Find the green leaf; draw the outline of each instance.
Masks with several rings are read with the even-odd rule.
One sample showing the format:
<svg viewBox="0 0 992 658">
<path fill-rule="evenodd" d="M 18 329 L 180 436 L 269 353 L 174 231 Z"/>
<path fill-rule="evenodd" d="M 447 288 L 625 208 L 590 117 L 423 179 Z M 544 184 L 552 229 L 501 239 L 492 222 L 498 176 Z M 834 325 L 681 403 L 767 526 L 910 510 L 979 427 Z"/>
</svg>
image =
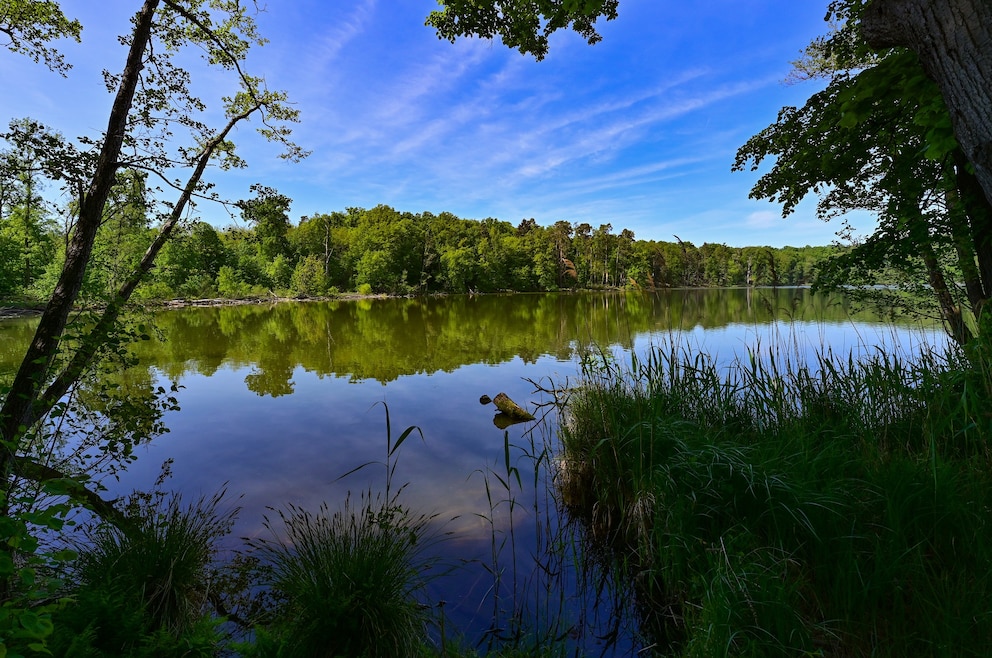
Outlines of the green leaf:
<svg viewBox="0 0 992 658">
<path fill-rule="evenodd" d="M 15 566 L 10 552 L 5 550 L 0 550 L 0 577 L 11 577 L 15 572 Z"/>
<path fill-rule="evenodd" d="M 54 629 L 53 623 L 47 615 L 43 616 L 38 614 L 31 610 L 24 610 L 19 616 L 19 621 L 22 627 L 33 637 L 39 639 L 43 639 L 52 633 Z"/>
<path fill-rule="evenodd" d="M 849 110 L 842 113 L 838 124 L 840 127 L 847 128 L 852 128 L 858 125 L 862 118 L 855 112 Z"/>
</svg>

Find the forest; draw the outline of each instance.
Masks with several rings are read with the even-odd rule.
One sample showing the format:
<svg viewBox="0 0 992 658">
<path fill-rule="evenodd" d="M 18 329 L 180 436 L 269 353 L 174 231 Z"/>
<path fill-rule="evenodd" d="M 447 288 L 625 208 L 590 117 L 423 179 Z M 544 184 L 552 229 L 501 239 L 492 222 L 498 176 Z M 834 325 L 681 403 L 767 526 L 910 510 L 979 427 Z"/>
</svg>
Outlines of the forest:
<svg viewBox="0 0 992 658">
<path fill-rule="evenodd" d="M 844 250 L 839 247 L 729 247 L 723 244 L 637 240 L 631 230 L 562 221 L 546 227 L 529 218 L 516 224 L 491 218 L 480 220 L 464 219 L 447 212 L 406 213 L 384 205 L 303 216 L 295 225 L 290 220 L 291 200 L 268 186 L 254 185 L 255 197 L 235 203 L 239 221 L 219 229 L 204 221 L 191 220 L 178 226 L 137 295 L 141 300 L 289 296 L 319 297 L 347 291 L 394 294 L 421 294 L 609 288 L 655 288 L 721 286 L 791 286 L 812 284 L 816 265 Z M 72 214 L 53 210 L 39 193 L 42 184 L 32 167 L 35 154 L 23 145 L 3 151 L 4 178 L 0 183 L 0 300 L 48 299 L 62 269 Z M 119 286 L 125 273 L 133 271 L 157 233 L 146 197 L 146 177 L 135 171 L 120 172 L 103 216 L 93 256 L 81 290 L 82 299 L 99 302 Z M 12 123 L 12 135 L 19 129 L 43 130 L 29 121 Z M 69 217 L 68 225 L 56 222 L 55 217 Z"/>
</svg>

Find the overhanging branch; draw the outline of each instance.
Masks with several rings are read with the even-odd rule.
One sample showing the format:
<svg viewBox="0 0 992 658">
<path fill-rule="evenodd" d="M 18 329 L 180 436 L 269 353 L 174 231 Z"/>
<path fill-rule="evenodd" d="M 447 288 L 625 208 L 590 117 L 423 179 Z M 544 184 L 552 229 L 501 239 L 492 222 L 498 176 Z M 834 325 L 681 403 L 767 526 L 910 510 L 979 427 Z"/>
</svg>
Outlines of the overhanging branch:
<svg viewBox="0 0 992 658">
<path fill-rule="evenodd" d="M 75 479 L 48 465 L 39 463 L 18 454 L 13 461 L 13 471 L 17 476 L 36 483 L 42 484 L 53 481 L 61 481 L 66 483 L 66 493 L 73 499 L 81 503 L 97 514 L 104 520 L 112 523 L 121 529 L 129 524 L 130 520 L 122 511 L 115 507 L 112 501 L 107 501 Z"/>
</svg>

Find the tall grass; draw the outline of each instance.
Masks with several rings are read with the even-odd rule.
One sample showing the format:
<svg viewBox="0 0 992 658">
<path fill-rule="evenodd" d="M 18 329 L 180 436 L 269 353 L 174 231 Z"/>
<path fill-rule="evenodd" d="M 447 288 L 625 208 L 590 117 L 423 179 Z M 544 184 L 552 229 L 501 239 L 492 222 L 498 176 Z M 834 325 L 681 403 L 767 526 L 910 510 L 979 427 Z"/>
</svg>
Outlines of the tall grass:
<svg viewBox="0 0 992 658">
<path fill-rule="evenodd" d="M 488 527 L 491 535 L 489 559 L 479 562 L 492 580 L 484 598 L 491 606 L 490 625 L 475 645 L 489 656 L 580 656 L 595 648 L 603 655 L 617 644 L 621 623 L 630 617 L 619 614 L 623 599 L 615 589 L 614 584 L 594 561 L 582 559 L 579 533 L 574 524 L 558 512 L 558 505 L 550 475 L 551 436 L 535 437 L 535 430 L 548 429 L 551 425 L 537 424 L 529 429 L 518 444 L 511 443 L 509 433 L 504 432 L 502 456 L 486 469 L 477 472 L 482 474 L 489 510 L 476 514 Z"/>
<path fill-rule="evenodd" d="M 72 601 L 57 615 L 52 646 L 54 655 L 76 656 L 214 656 L 221 642 L 209 602 L 216 541 L 229 531 L 237 509 L 221 509 L 224 491 L 185 506 L 179 493 L 134 493 L 125 504 L 131 522 L 120 527 L 104 522 L 85 529 L 77 541 L 78 556 L 68 580 L 72 586 Z"/>
<path fill-rule="evenodd" d="M 256 542 L 257 554 L 271 569 L 271 582 L 277 601 L 267 639 L 256 646 L 257 655 L 266 655 L 266 646 L 279 647 L 272 655 L 317 657 L 324 656 L 413 656 L 422 653 L 431 611 L 417 599 L 424 587 L 430 562 L 431 517 L 413 514 L 392 498 L 363 494 L 358 505 L 353 507 L 349 498 L 336 513 L 323 504 L 316 514 L 290 505 L 288 512 L 278 512 L 278 522 L 265 521 L 274 537 Z"/>
<path fill-rule="evenodd" d="M 992 465 L 989 447 L 992 388 L 981 351 L 964 354 L 926 350 L 912 359 L 877 350 L 858 360 L 821 351 L 811 362 L 784 349 L 758 350 L 723 367 L 709 357 L 672 343 L 622 367 L 606 358 L 586 365 L 583 385 L 563 402 L 561 490 L 573 513 L 584 520 L 596 544 L 610 546 L 615 563 L 635 582 L 644 633 L 666 653 L 696 656 L 745 655 L 986 655 L 992 645 Z"/>
<path fill-rule="evenodd" d="M 397 450 L 418 428 L 411 425 L 394 440 L 388 408 L 384 405 L 386 416 L 386 461 L 362 464 L 341 477 L 377 464 L 385 469 L 384 492 L 365 491 L 355 507 L 350 493 L 339 510 L 332 512 L 325 502 L 316 513 L 291 505 L 286 511 L 276 510 L 277 519 L 266 518 L 264 524 L 272 537 L 249 541 L 255 557 L 264 567 L 262 585 L 270 587 L 275 599 L 269 620 L 259 631 L 248 655 L 311 658 L 347 656 L 402 657 L 424 655 L 433 608 L 420 601 L 437 558 L 431 551 L 444 535 L 435 528 L 436 515 L 415 513 L 399 500 L 406 485 L 395 488 L 393 482 L 397 464 Z"/>
</svg>

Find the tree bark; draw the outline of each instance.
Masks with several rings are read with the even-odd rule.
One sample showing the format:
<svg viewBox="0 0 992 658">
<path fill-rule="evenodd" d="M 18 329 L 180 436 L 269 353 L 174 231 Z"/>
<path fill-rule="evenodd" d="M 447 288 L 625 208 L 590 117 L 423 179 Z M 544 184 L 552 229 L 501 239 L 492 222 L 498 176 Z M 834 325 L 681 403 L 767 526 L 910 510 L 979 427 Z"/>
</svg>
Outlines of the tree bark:
<svg viewBox="0 0 992 658">
<path fill-rule="evenodd" d="M 963 205 L 970 227 L 970 240 L 973 245 L 983 292 L 983 302 L 974 309 L 976 315 L 980 313 L 981 308 L 992 295 L 992 202 L 986 198 L 980 185 L 976 178 L 968 169 L 966 159 L 958 149 L 955 153 L 955 171 L 958 195 Z"/>
<path fill-rule="evenodd" d="M 948 108 L 955 134 L 967 158 L 974 167 L 976 176 L 988 200 L 992 203 L 992 2 L 985 0 L 871 0 L 860 19 L 864 39 L 874 48 L 906 47 L 916 52 L 929 76 L 937 83 Z"/>
</svg>

